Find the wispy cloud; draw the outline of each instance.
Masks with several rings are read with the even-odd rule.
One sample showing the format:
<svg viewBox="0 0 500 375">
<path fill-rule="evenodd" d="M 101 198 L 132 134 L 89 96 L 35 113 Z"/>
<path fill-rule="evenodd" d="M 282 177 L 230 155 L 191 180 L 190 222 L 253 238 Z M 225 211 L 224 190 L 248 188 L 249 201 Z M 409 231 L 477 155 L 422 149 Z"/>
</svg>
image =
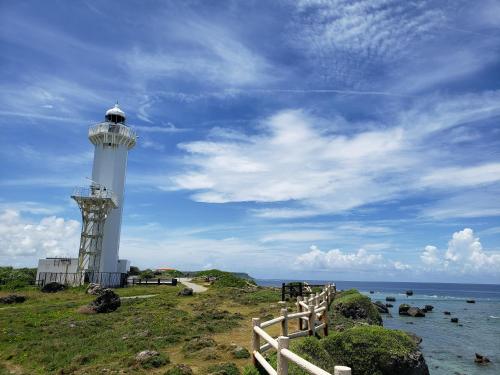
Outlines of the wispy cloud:
<svg viewBox="0 0 500 375">
<path fill-rule="evenodd" d="M 389 200 L 410 192 L 416 195 L 423 188 L 441 189 L 451 184 L 457 187 L 474 187 L 497 181 L 496 175 L 497 165 L 493 163 L 465 167 L 461 164 L 453 164 L 453 159 L 443 164 L 442 153 L 434 150 L 429 138 L 447 131 L 464 123 L 494 116 L 500 112 L 500 94 L 495 92 L 485 95 L 470 95 L 448 98 L 442 97 L 431 104 L 428 99 L 414 109 L 401 112 L 387 125 L 381 124 L 374 130 L 362 131 L 349 136 L 328 132 L 328 127 L 336 129 L 335 123 L 325 124 L 326 120 L 314 118 L 302 111 L 282 111 L 261 123 L 258 135 L 245 136 L 239 133 L 237 138 L 225 138 L 187 143 L 179 145 L 188 155 L 185 162 L 192 167 L 186 172 L 173 177 L 173 184 L 179 189 L 196 190 L 193 199 L 202 202 L 219 203 L 244 201 L 267 202 L 289 201 L 293 204 L 283 208 L 261 208 L 254 210 L 255 215 L 266 218 L 294 218 L 341 212 L 372 203 Z M 442 170 L 436 170 L 435 165 L 442 165 Z"/>
<path fill-rule="evenodd" d="M 276 80 L 271 66 L 264 58 L 244 44 L 235 33 L 219 25 L 194 15 L 189 15 L 180 22 L 172 20 L 159 36 L 166 42 L 174 38 L 177 43 L 182 42 L 176 49 L 161 48 L 156 52 L 146 51 L 137 46 L 128 54 L 129 56 L 124 62 L 131 75 L 139 79 L 177 78 L 181 77 L 201 83 L 206 83 L 218 86 L 236 86 L 267 82 Z"/>
</svg>

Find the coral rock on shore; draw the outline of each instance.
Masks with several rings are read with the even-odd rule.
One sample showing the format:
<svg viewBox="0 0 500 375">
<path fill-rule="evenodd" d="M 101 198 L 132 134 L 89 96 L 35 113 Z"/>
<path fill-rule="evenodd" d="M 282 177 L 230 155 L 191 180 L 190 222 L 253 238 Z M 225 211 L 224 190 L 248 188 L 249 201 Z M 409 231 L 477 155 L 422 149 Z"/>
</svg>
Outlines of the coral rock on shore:
<svg viewBox="0 0 500 375">
<path fill-rule="evenodd" d="M 408 315 L 414 317 L 425 317 L 425 313 L 420 309 L 416 307 L 412 307 L 408 309 L 407 312 Z"/>
</svg>

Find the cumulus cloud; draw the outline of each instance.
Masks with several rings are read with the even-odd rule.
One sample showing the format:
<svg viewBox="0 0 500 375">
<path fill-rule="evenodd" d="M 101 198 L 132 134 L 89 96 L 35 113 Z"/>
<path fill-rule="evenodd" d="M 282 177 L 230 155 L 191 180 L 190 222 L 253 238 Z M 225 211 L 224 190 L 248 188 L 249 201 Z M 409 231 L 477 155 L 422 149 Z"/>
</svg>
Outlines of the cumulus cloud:
<svg viewBox="0 0 500 375">
<path fill-rule="evenodd" d="M 441 255 L 436 247 L 431 245 L 426 246 L 420 258 L 424 264 L 434 271 L 443 270 L 452 272 L 471 273 L 481 273 L 494 274 L 500 272 L 500 252 L 486 251 L 484 250 L 479 238 L 475 236 L 474 231 L 468 227 L 462 230 L 455 232 L 449 242 L 446 251 Z"/>
<path fill-rule="evenodd" d="M 427 265 L 431 266 L 439 263 L 439 260 L 437 252 L 437 247 L 431 245 L 427 245 L 424 250 L 421 256 L 420 257 L 421 261 L 426 265 Z"/>
<path fill-rule="evenodd" d="M 382 263 L 383 259 L 380 254 L 369 254 L 365 249 L 360 249 L 356 252 L 348 253 L 337 249 L 333 249 L 325 252 L 313 245 L 310 249 L 310 251 L 296 257 L 295 263 L 295 267 L 307 270 L 324 270 L 347 269 L 358 269 L 371 267 L 375 266 L 379 267 Z"/>
<path fill-rule="evenodd" d="M 44 217 L 38 221 L 34 220 L 30 220 L 22 216 L 20 212 L 15 210 L 7 209 L 0 213 L 0 255 L 12 257 L 13 256 L 36 256 L 40 257 L 51 256 L 76 256 L 78 250 L 80 227 L 80 223 L 74 220 L 66 220 L 62 218 L 54 216 L 50 216 Z"/>
</svg>

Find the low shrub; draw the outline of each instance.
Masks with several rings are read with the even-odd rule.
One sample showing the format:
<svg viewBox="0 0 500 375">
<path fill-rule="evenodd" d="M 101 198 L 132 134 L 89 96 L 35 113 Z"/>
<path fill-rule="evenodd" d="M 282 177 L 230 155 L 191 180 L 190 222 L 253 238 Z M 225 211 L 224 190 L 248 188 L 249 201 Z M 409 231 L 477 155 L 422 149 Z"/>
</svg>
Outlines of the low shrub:
<svg viewBox="0 0 500 375">
<path fill-rule="evenodd" d="M 187 365 L 183 364 L 178 364 L 173 367 L 167 370 L 164 374 L 165 375 L 192 375 L 193 373 L 192 369 Z"/>
<path fill-rule="evenodd" d="M 228 363 L 222 363 L 210 366 L 206 369 L 206 373 L 208 374 L 217 375 L 240 375 L 240 372 L 238 368 L 235 363 L 230 362 L 226 362 Z"/>
<path fill-rule="evenodd" d="M 380 314 L 369 298 L 361 294 L 355 290 L 349 290 L 339 294 L 339 295 L 333 302 L 333 307 L 332 311 L 334 316 L 331 321 L 345 323 L 343 324 L 348 326 L 344 328 L 349 328 L 357 323 L 365 323 L 378 325 L 382 325 L 382 319 Z M 341 317 L 349 319 L 346 321 Z"/>
</svg>

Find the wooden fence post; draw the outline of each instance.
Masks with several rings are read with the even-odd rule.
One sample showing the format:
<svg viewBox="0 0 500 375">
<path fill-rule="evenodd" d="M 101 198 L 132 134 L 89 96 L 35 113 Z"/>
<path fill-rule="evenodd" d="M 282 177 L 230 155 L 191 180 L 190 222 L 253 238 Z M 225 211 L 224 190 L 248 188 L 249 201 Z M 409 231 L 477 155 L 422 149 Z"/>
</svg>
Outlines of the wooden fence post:
<svg viewBox="0 0 500 375">
<path fill-rule="evenodd" d="M 334 366 L 334 375 L 351 375 L 351 369 L 350 367 L 342 366 Z"/>
<path fill-rule="evenodd" d="M 326 308 L 323 313 L 323 319 L 322 319 L 324 324 L 325 324 L 323 331 L 324 331 L 324 336 L 328 336 L 328 330 L 329 318 L 328 316 L 329 310 L 330 309 Z"/>
<path fill-rule="evenodd" d="M 277 358 L 277 375 L 287 375 L 288 373 L 288 360 L 285 356 L 281 354 L 281 350 L 284 349 L 288 349 L 289 347 L 289 339 L 288 337 L 280 336 L 277 341 L 278 341 Z"/>
<path fill-rule="evenodd" d="M 260 318 L 253 318 L 252 321 L 252 358 L 254 366 L 256 367 L 260 366 L 258 361 L 255 357 L 254 352 L 260 352 L 260 338 L 259 334 L 255 332 L 254 327 L 258 326 L 259 328 L 260 326 Z"/>
<path fill-rule="evenodd" d="M 281 323 L 281 335 L 284 336 L 288 337 L 288 311 L 286 308 L 282 308 L 284 309 L 281 309 L 281 314 L 284 318 Z"/>
<path fill-rule="evenodd" d="M 303 312 L 303 309 L 301 304 L 300 303 L 303 299 L 303 297 L 301 296 L 297 296 L 297 300 L 296 304 L 297 308 L 297 312 Z M 303 322 L 302 318 L 299 318 L 299 330 L 303 330 Z"/>
<path fill-rule="evenodd" d="M 319 295 L 320 293 L 318 292 L 317 291 L 314 299 L 314 302 L 316 307 L 319 307 L 319 303 L 321 302 L 319 302 L 320 298 Z"/>
<path fill-rule="evenodd" d="M 315 307 L 313 303 L 314 302 L 309 302 L 308 307 L 309 312 L 308 329 L 308 334 L 309 336 L 313 336 L 315 332 Z"/>
</svg>

